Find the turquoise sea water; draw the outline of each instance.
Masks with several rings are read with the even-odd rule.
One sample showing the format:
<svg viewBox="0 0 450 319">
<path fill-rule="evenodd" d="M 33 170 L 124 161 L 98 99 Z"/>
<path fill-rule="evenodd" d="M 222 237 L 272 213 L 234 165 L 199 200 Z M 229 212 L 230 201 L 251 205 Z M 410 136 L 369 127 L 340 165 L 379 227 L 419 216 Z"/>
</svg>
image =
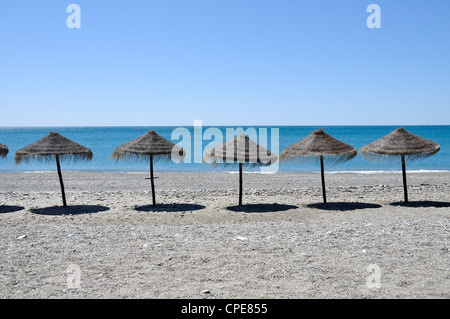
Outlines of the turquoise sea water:
<svg viewBox="0 0 450 319">
<path fill-rule="evenodd" d="M 51 131 L 55 131 L 72 140 L 93 150 L 94 156 L 91 162 L 67 162 L 62 164 L 63 170 L 70 171 L 125 172 L 148 171 L 149 167 L 148 162 L 134 161 L 126 161 L 117 163 L 109 158 L 116 147 L 133 139 L 152 129 L 162 136 L 170 140 L 175 127 L 160 127 L 48 127 L 28 128 L 20 127 L 0 128 L 0 143 L 8 146 L 10 151 L 7 158 L 0 160 L 0 172 L 47 171 L 55 171 L 55 163 L 34 161 L 27 164 L 14 165 L 14 155 L 17 150 L 32 143 L 45 136 Z M 404 126 L 406 130 L 425 138 L 435 141 L 441 146 L 441 151 L 429 158 L 407 163 L 407 170 L 450 171 L 450 126 Z M 353 146 L 359 151 L 361 147 L 393 131 L 398 126 L 322 126 L 325 131 L 334 137 Z M 368 161 L 358 154 L 355 158 L 345 163 L 333 165 L 327 165 L 326 170 L 336 172 L 348 172 L 369 173 L 379 171 L 398 171 L 402 168 L 398 162 Z M 291 144 L 307 136 L 320 126 L 292 126 L 266 127 L 254 127 L 257 131 L 261 128 L 267 128 L 268 135 L 267 142 L 268 148 L 273 150 L 271 146 L 271 130 L 279 128 L 279 152 Z M 218 167 L 214 168 L 207 164 L 193 163 L 186 163 L 176 164 L 172 162 L 157 161 L 154 169 L 161 171 L 236 171 L 236 167 Z M 300 165 L 296 162 L 279 165 L 278 172 L 316 172 L 320 170 L 316 162 L 311 162 Z M 194 127 L 186 127 L 191 134 L 192 149 L 200 145 L 194 146 Z M 201 147 L 203 150 L 212 141 L 203 139 Z M 225 141 L 227 127 L 218 127 L 222 131 Z M 178 144 L 181 140 L 171 140 Z M 209 127 L 202 127 L 204 132 Z M 194 155 L 190 158 L 194 161 Z M 249 128 L 244 126 L 244 130 Z"/>
</svg>

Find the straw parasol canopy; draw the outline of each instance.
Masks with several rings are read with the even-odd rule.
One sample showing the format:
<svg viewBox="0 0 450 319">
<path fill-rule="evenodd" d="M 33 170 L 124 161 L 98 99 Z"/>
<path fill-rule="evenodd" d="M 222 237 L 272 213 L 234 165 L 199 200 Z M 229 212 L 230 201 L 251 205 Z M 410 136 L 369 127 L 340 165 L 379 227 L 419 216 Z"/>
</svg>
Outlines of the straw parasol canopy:
<svg viewBox="0 0 450 319">
<path fill-rule="evenodd" d="M 316 159 L 321 156 L 330 161 L 344 162 L 354 158 L 357 154 L 357 150 L 352 146 L 332 137 L 321 129 L 314 131 L 307 137 L 287 147 L 280 155 L 280 160 L 285 161 L 292 161 L 301 158 L 305 161 L 312 159 Z"/>
<path fill-rule="evenodd" d="M 267 166 L 273 164 L 278 160 L 278 156 L 249 138 L 245 133 L 242 133 L 237 136 L 223 143 L 205 151 L 203 161 L 214 165 L 219 164 L 224 164 L 239 163 L 239 206 L 242 206 L 242 169 L 243 165 L 258 166 Z"/>
<path fill-rule="evenodd" d="M 363 147 L 360 152 L 365 158 L 372 159 L 396 159 L 400 158 L 402 162 L 402 167 L 405 202 L 408 202 L 405 159 L 410 160 L 415 160 L 429 157 L 435 154 L 440 150 L 440 146 L 436 143 L 411 133 L 402 128 L 397 128 L 397 129 L 385 136 Z"/>
<path fill-rule="evenodd" d="M 9 151 L 8 147 L 6 145 L 0 144 L 0 158 L 2 158 L 6 157 Z"/>
<path fill-rule="evenodd" d="M 430 140 L 425 139 L 417 135 L 411 133 L 402 128 L 397 128 L 397 129 L 385 136 L 363 147 L 360 152 L 366 158 L 375 158 L 375 159 L 383 157 L 388 159 L 392 156 L 404 156 L 409 160 L 414 160 L 428 157 L 433 155 L 440 150 L 440 146 L 436 143 Z"/>
<path fill-rule="evenodd" d="M 70 140 L 56 132 L 50 132 L 48 135 L 32 144 L 17 151 L 15 157 L 15 163 L 19 164 L 22 162 L 29 162 L 30 160 L 49 161 L 55 158 L 60 182 L 63 201 L 63 206 L 67 207 L 65 193 L 60 164 L 60 160 L 71 160 L 75 161 L 80 160 L 92 160 L 93 154 L 91 150 L 77 143 Z"/>
<path fill-rule="evenodd" d="M 116 159 L 116 163 L 120 160 L 126 159 L 143 160 L 150 159 L 150 178 L 151 182 L 153 206 L 156 206 L 153 170 L 153 163 L 154 159 L 172 160 L 181 162 L 186 154 L 183 149 L 166 139 L 162 137 L 153 130 L 151 130 L 146 133 L 116 148 L 113 153 L 111 159 Z"/>
<path fill-rule="evenodd" d="M 305 162 L 312 159 L 320 159 L 321 167 L 321 174 L 323 198 L 325 204 L 327 201 L 326 196 L 324 172 L 324 159 L 330 162 L 345 162 L 355 157 L 358 151 L 352 146 L 334 138 L 323 131 L 323 128 L 318 130 L 314 131 L 307 137 L 287 147 L 280 155 L 280 160 L 285 162 L 290 161 L 294 161 L 300 158 Z"/>
</svg>

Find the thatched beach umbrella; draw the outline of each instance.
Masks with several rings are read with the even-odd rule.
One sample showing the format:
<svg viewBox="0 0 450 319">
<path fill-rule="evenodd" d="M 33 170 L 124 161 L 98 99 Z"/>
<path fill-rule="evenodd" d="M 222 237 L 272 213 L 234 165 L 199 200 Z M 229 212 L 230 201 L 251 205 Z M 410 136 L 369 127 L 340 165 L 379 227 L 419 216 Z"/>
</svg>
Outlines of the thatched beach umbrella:
<svg viewBox="0 0 450 319">
<path fill-rule="evenodd" d="M 436 143 L 411 133 L 402 128 L 397 128 L 396 130 L 381 138 L 363 147 L 360 152 L 365 158 L 376 159 L 382 158 L 383 159 L 396 158 L 400 157 L 402 164 L 403 181 L 404 189 L 404 197 L 406 204 L 408 201 L 406 171 L 405 158 L 409 160 L 415 160 L 428 157 L 435 154 L 440 150 L 440 146 Z"/>
<path fill-rule="evenodd" d="M 8 147 L 6 145 L 0 144 L 0 158 L 2 158 L 6 157 L 9 151 Z"/>
<path fill-rule="evenodd" d="M 145 160 L 149 159 L 150 163 L 150 174 L 152 194 L 153 206 L 156 205 L 154 180 L 153 169 L 153 162 L 154 158 L 159 159 L 166 159 L 168 160 L 175 156 L 177 161 L 181 161 L 184 157 L 184 150 L 180 147 L 159 135 L 153 130 L 151 130 L 139 137 L 116 148 L 113 153 L 111 159 L 116 159 L 116 162 L 122 159 L 130 159 Z"/>
<path fill-rule="evenodd" d="M 50 132 L 48 135 L 34 143 L 17 151 L 15 157 L 15 163 L 18 164 L 22 162 L 28 162 L 32 159 L 49 161 L 55 158 L 56 160 L 57 169 L 60 182 L 63 202 L 63 207 L 67 206 L 66 202 L 64 185 L 61 171 L 60 160 L 92 160 L 93 154 L 91 150 L 79 144 L 74 142 L 55 132 Z"/>
<path fill-rule="evenodd" d="M 209 163 L 214 165 L 221 164 L 239 163 L 239 206 L 242 206 L 242 184 L 243 186 L 242 172 L 243 164 L 254 166 L 267 166 L 273 164 L 278 160 L 278 156 L 250 139 L 244 132 L 224 143 L 216 146 L 208 150 L 206 150 L 203 158 L 204 162 Z"/>
<path fill-rule="evenodd" d="M 324 159 L 333 162 L 344 162 L 356 157 L 357 151 L 354 147 L 332 137 L 321 129 L 314 131 L 307 137 L 287 147 L 280 155 L 280 160 L 287 161 L 293 161 L 299 158 L 303 158 L 303 163 L 311 159 L 320 159 L 321 169 L 321 175 L 323 198 L 324 203 L 327 203 L 326 195 L 324 171 Z"/>
</svg>

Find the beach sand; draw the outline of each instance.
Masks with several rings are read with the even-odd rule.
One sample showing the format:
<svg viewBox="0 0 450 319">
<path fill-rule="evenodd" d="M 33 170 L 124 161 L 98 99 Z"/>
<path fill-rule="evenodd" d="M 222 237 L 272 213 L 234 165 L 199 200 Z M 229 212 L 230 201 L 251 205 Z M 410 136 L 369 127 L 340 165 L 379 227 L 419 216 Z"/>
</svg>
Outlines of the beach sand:
<svg viewBox="0 0 450 319">
<path fill-rule="evenodd" d="M 450 298 L 449 232 L 450 228 L 450 173 L 408 173 L 409 206 L 400 205 L 404 197 L 401 173 L 357 174 L 326 174 L 328 204 L 323 206 L 320 174 L 314 173 L 244 174 L 244 207 L 236 207 L 238 199 L 238 175 L 220 171 L 211 173 L 156 172 L 156 210 L 151 205 L 149 173 L 109 173 L 63 172 L 69 208 L 61 208 L 60 188 L 56 172 L 4 173 L 0 177 L 0 298 Z M 80 278 L 74 288 L 73 278 Z M 374 284 L 373 278 L 378 278 L 380 285 Z M 79 273 L 72 273 L 69 269 L 79 269 Z"/>
</svg>

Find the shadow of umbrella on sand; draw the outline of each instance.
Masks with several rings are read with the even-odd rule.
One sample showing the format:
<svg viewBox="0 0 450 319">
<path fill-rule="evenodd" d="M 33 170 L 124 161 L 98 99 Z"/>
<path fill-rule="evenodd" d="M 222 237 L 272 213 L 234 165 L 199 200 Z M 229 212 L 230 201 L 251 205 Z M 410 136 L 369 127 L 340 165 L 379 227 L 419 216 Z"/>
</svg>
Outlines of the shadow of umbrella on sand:
<svg viewBox="0 0 450 319">
<path fill-rule="evenodd" d="M 153 207 L 156 205 L 153 166 L 154 159 L 163 160 L 173 160 L 179 162 L 183 160 L 185 154 L 183 149 L 166 139 L 162 137 L 153 130 L 152 130 L 130 141 L 117 147 L 112 154 L 111 159 L 116 159 L 116 163 L 120 160 L 126 159 L 141 160 L 149 160 L 150 164 L 150 175 Z"/>
<path fill-rule="evenodd" d="M 194 211 L 201 210 L 207 207 L 198 204 L 182 203 L 175 203 L 173 204 L 158 204 L 156 207 L 152 205 L 137 206 L 136 205 L 135 210 L 145 212 L 179 212 Z"/>
<path fill-rule="evenodd" d="M 239 206 L 242 206 L 242 186 L 243 182 L 242 177 L 242 173 L 243 165 L 258 166 L 268 166 L 274 163 L 278 160 L 278 156 L 249 138 L 245 133 L 241 133 L 236 137 L 205 151 L 203 161 L 213 165 L 222 164 L 226 165 L 230 164 L 239 163 Z"/>
<path fill-rule="evenodd" d="M 61 171 L 60 160 L 71 160 L 75 161 L 82 160 L 92 160 L 93 154 L 91 150 L 70 140 L 56 132 L 50 132 L 48 135 L 34 143 L 21 149 L 16 152 L 15 159 L 16 166 L 22 162 L 29 162 L 30 160 L 47 161 L 51 161 L 55 157 L 61 189 L 63 203 L 63 207 L 67 207 L 64 185 Z"/>
<path fill-rule="evenodd" d="M 280 212 L 299 208 L 297 206 L 284 204 L 280 204 L 274 203 L 272 204 L 250 204 L 243 206 L 231 206 L 227 207 L 227 210 L 235 212 L 255 213 L 259 213 Z"/>
<path fill-rule="evenodd" d="M 2 158 L 6 157 L 9 152 L 9 150 L 7 146 L 2 144 L 0 144 L 0 158 Z"/>
<path fill-rule="evenodd" d="M 287 147 L 280 155 L 280 161 L 286 162 L 290 161 L 294 161 L 300 158 L 302 158 L 301 164 L 313 159 L 320 159 L 321 171 L 321 175 L 323 198 L 323 202 L 327 203 L 325 183 L 324 172 L 324 160 L 334 163 L 347 161 L 353 158 L 357 155 L 357 150 L 353 147 L 343 142 L 332 137 L 321 129 L 314 131 L 307 137 Z"/>
<path fill-rule="evenodd" d="M 77 205 L 64 208 L 54 206 L 56 207 L 46 207 L 42 208 L 30 209 L 32 213 L 40 215 L 76 215 L 89 214 L 107 211 L 109 210 L 109 207 L 97 205 Z"/>
<path fill-rule="evenodd" d="M 26 208 L 23 207 L 21 206 L 16 206 L 0 205 L 0 214 L 9 213 L 20 211 Z"/>
<path fill-rule="evenodd" d="M 428 207 L 437 208 L 446 208 L 450 207 L 450 202 L 430 201 L 415 201 L 411 202 L 394 202 L 389 204 L 392 206 L 398 206 L 411 207 L 415 207 L 430 208 Z"/>
<path fill-rule="evenodd" d="M 367 209 L 381 208 L 382 206 L 378 204 L 367 203 L 357 202 L 338 202 L 334 203 L 326 203 L 328 204 L 320 203 L 306 205 L 307 207 L 329 211 L 349 211 Z"/>
<path fill-rule="evenodd" d="M 436 143 L 418 136 L 407 131 L 403 128 L 397 128 L 396 130 L 381 138 L 363 147 L 360 152 L 365 158 L 374 159 L 374 160 L 381 159 L 392 160 L 401 159 L 402 165 L 404 192 L 404 198 L 406 204 L 408 200 L 405 159 L 411 161 L 432 156 L 440 150 L 440 146 Z"/>
</svg>

